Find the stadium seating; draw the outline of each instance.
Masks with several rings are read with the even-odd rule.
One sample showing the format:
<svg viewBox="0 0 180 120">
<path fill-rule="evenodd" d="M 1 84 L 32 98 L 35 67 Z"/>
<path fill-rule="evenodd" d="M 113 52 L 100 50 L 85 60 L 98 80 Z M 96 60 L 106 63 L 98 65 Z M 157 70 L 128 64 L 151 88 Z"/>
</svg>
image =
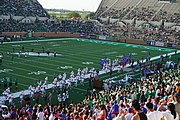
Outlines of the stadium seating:
<svg viewBox="0 0 180 120">
<path fill-rule="evenodd" d="M 166 22 L 173 22 L 178 23 L 178 21 L 177 19 L 179 18 L 178 14 L 180 10 L 179 7 L 180 2 L 179 1 L 173 2 L 175 3 L 167 2 L 161 2 L 157 0 L 121 0 L 117 1 L 115 0 L 111 0 L 111 2 L 102 2 L 96 13 L 96 17 L 97 16 L 105 18 L 108 17 L 120 19 L 129 19 L 131 20 L 136 17 L 138 21 L 139 20 L 145 20 L 160 21 L 164 18 Z M 113 1 L 117 3 L 112 5 Z"/>
<path fill-rule="evenodd" d="M 1 0 L 0 9 L 1 7 L 0 11 L 0 15 L 6 15 L 21 16 L 33 16 L 46 17 L 50 16 L 47 13 L 39 3 L 37 0 Z"/>
</svg>

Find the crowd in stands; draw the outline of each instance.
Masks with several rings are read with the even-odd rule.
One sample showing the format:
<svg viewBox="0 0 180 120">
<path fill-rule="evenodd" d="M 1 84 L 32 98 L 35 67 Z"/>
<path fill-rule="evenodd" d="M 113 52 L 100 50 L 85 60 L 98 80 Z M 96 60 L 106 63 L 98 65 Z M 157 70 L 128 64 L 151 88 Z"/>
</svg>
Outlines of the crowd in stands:
<svg viewBox="0 0 180 120">
<path fill-rule="evenodd" d="M 149 20 L 156 21 L 160 22 L 161 20 L 165 20 L 165 22 L 178 23 L 179 21 L 179 15 L 178 13 L 170 14 L 166 11 L 165 10 L 161 10 L 156 14 L 154 13 L 158 12 L 154 9 L 146 7 L 138 8 L 133 8 L 135 9 L 131 8 L 133 7 L 125 8 L 118 10 L 112 8 L 108 9 L 107 7 L 103 8 L 100 8 L 98 12 L 99 16 L 103 18 L 107 18 L 109 17 L 115 19 L 122 19 L 133 20 L 135 18 L 138 20 L 143 21 L 147 21 Z"/>
<path fill-rule="evenodd" d="M 46 17 L 50 16 L 47 13 L 39 3 L 37 0 L 1 0 L 0 9 L 0 15 L 6 15 L 21 16 L 33 16 Z"/>
<path fill-rule="evenodd" d="M 179 40 L 179 36 L 178 31 L 171 29 L 160 29 L 156 27 L 151 28 L 141 27 L 129 27 L 128 24 L 122 27 L 119 26 L 114 23 L 108 23 L 108 25 L 103 25 L 105 24 L 99 25 L 98 23 L 90 21 L 75 19 L 77 20 L 63 20 L 59 22 L 51 21 L 47 20 L 43 21 L 38 20 L 38 18 L 33 22 L 28 23 L 16 20 L 10 17 L 10 19 L 4 20 L 0 20 L 0 32 L 55 32 L 59 32 L 82 33 L 88 34 L 109 35 L 113 35 L 117 33 L 121 33 L 121 36 L 127 36 L 134 39 L 141 39 L 146 40 L 150 39 L 164 41 L 177 41 Z M 163 22 L 169 22 L 178 23 L 179 21 L 179 15 L 177 14 L 170 14 L 165 11 L 161 10 L 156 14 L 155 14 L 157 11 L 153 9 L 148 7 L 136 8 L 131 7 L 125 8 L 118 10 L 114 8 L 102 7 L 97 11 L 97 14 L 101 17 L 111 19 L 109 18 L 134 20 L 136 21 L 140 20 L 147 21 L 149 20 L 161 22 L 163 19 Z M 7 15 L 20 16 L 49 17 L 47 13 L 42 7 L 37 0 L 2 0 L 0 6 L 3 9 L 0 9 L 0 15 Z"/>
<path fill-rule="evenodd" d="M 148 23 L 148 25 L 145 24 L 138 27 L 133 27 L 132 25 L 128 24 L 127 24 L 123 26 L 118 25 L 115 23 L 110 23 L 106 25 L 100 25 L 96 22 L 92 21 L 80 20 L 62 20 L 61 22 L 47 21 L 40 21 L 36 20 L 35 23 L 22 23 L 15 20 L 7 20 L 5 21 L 0 21 L 0 32 L 5 32 L 9 31 L 18 32 L 45 32 L 60 32 L 79 33 L 89 34 L 104 35 L 112 36 L 115 34 L 121 34 L 121 36 L 127 36 L 133 39 L 151 40 L 155 40 L 167 42 L 178 42 L 179 38 L 179 31 L 175 29 L 167 28 L 160 28 L 156 26 L 154 26 Z"/>
<path fill-rule="evenodd" d="M 6 22 L 2 21 L 0 23 L 0 32 L 5 32 L 9 31 L 18 32 L 29 32 L 27 31 L 36 32 L 64 32 L 77 33 L 94 34 L 99 34 L 99 29 L 95 23 L 91 21 L 77 20 L 62 20 L 61 22 L 57 22 L 51 21 L 53 22 L 45 21 L 35 21 L 35 23 L 24 23 L 14 20 L 7 20 Z"/>
<path fill-rule="evenodd" d="M 166 42 L 177 42 L 178 44 L 180 37 L 179 32 L 180 31 L 175 29 L 169 28 L 161 28 L 153 25 L 149 23 L 146 23 L 141 25 L 137 27 L 134 27 L 133 23 L 132 25 L 128 23 L 127 24 L 122 26 L 115 23 L 110 23 L 107 25 L 101 26 L 100 29 L 100 34 L 104 35 L 108 35 L 113 36 L 115 34 L 119 34 L 119 36 L 120 38 L 124 36 L 128 37 L 132 39 L 148 40 L 152 40 Z"/>
<path fill-rule="evenodd" d="M 166 11 L 160 10 L 158 14 L 157 14 L 153 17 L 152 21 L 158 21 L 165 20 L 165 22 L 178 23 L 180 22 L 180 18 L 179 20 L 180 17 L 178 13 L 170 14 L 169 15 Z"/>
<path fill-rule="evenodd" d="M 137 8 L 133 9 L 130 13 L 130 14 L 127 15 L 126 18 L 123 19 L 127 19 L 131 20 L 135 18 L 138 20 L 142 21 L 146 21 L 151 19 L 155 13 L 156 11 L 154 9 L 144 8 Z"/>
<path fill-rule="evenodd" d="M 179 38 L 179 34 L 178 30 L 171 29 L 167 29 L 165 28 L 161 29 L 157 27 L 152 27 L 154 26 L 149 25 L 149 27 L 144 27 L 142 24 L 142 26 L 138 28 L 134 28 L 130 29 L 131 31 L 131 38 L 136 39 L 151 40 L 166 42 L 178 42 Z"/>
<path fill-rule="evenodd" d="M 7 21 L 0 22 L 0 32 L 12 31 L 15 32 L 26 32 L 30 31 L 33 32 L 31 31 L 42 32 L 40 31 L 48 32 L 49 30 L 48 31 L 48 26 L 47 24 L 43 22 L 27 23 L 22 23 L 15 20 L 5 20 Z"/>
<path fill-rule="evenodd" d="M 63 20 L 61 21 L 60 32 L 66 32 L 79 33 L 94 34 L 99 34 L 98 28 L 93 22 L 89 21 L 85 21 L 81 20 L 83 21 L 75 20 L 76 21 L 70 20 Z"/>
<path fill-rule="evenodd" d="M 98 12 L 100 13 L 97 13 L 101 16 L 100 17 L 106 18 L 107 17 L 114 18 L 115 19 L 119 19 L 124 17 L 122 16 L 125 16 L 132 8 L 131 7 L 127 8 L 125 8 L 118 10 L 111 8 L 108 10 L 107 9 L 109 8 L 105 7 L 107 8 L 100 8 Z"/>
</svg>

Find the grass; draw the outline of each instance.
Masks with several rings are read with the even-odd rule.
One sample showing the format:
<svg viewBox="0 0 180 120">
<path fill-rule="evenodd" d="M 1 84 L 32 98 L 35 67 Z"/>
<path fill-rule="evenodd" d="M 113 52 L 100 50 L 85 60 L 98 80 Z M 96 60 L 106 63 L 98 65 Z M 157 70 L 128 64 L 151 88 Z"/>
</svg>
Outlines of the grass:
<svg viewBox="0 0 180 120">
<path fill-rule="evenodd" d="M 60 20 L 65 19 L 71 19 L 69 18 L 68 18 L 68 14 L 72 12 L 49 12 L 48 14 L 51 16 L 56 18 Z M 86 16 L 91 13 L 89 12 L 81 12 L 83 13 L 79 12 L 78 12 L 81 17 L 81 19 L 86 19 Z"/>
<path fill-rule="evenodd" d="M 144 58 L 148 57 L 149 51 L 152 57 L 167 53 L 173 52 L 175 49 L 170 49 L 154 47 L 126 44 L 100 41 L 80 39 L 58 39 L 51 41 L 52 40 L 46 41 L 40 41 L 20 43 L 16 43 L 0 44 L 0 50 L 4 55 L 4 59 L 2 65 L 0 65 L 0 78 L 2 82 L 4 77 L 9 77 L 13 82 L 13 87 L 11 91 L 14 92 L 27 89 L 29 85 L 34 85 L 38 80 L 44 81 L 44 79 L 47 75 L 49 78 L 49 83 L 51 83 L 55 74 L 62 74 L 66 71 L 68 78 L 72 70 L 77 74 L 78 67 L 82 69 L 86 67 L 91 68 L 93 67 L 97 69 L 101 70 L 99 63 L 105 56 L 112 60 L 116 58 L 123 58 L 119 56 L 126 55 L 127 57 L 131 51 L 134 57 L 132 57 L 135 61 L 142 58 L 142 55 Z M 34 48 L 34 52 L 43 52 L 42 46 L 45 50 L 50 50 L 50 52 L 55 52 L 61 55 L 56 57 L 52 56 L 53 57 L 40 57 L 30 56 L 26 57 L 22 56 L 19 57 L 14 55 L 14 56 L 6 54 L 12 52 L 14 47 L 15 52 L 22 51 L 22 47 L 24 47 L 24 51 L 30 51 Z M 86 93 L 87 93 L 88 85 L 86 82 L 85 86 L 79 85 L 77 88 L 73 87 L 70 93 L 70 100 L 77 102 L 83 99 Z M 18 91 L 14 86 L 15 79 L 17 79 L 19 84 Z M 109 74 L 101 75 L 101 79 L 106 79 L 110 77 Z M 54 103 L 57 103 L 56 92 L 54 92 L 53 97 Z M 32 72 L 37 72 L 39 71 L 45 72 L 42 74 L 35 74 Z M 112 74 L 115 76 L 120 75 L 116 71 Z M 3 91 L 3 82 L 0 86 L 1 91 Z M 71 67 L 68 69 L 63 69 L 66 65 Z M 121 76 L 116 78 L 119 79 L 124 76 Z"/>
</svg>

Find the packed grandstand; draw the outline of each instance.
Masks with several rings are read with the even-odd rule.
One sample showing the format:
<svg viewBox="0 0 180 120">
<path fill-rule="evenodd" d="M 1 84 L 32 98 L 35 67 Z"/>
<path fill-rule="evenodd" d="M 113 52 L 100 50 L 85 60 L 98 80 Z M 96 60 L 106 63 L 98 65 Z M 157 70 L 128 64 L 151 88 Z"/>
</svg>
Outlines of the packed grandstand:
<svg viewBox="0 0 180 120">
<path fill-rule="evenodd" d="M 85 120 L 180 120 L 180 74 L 179 59 L 180 31 L 180 0 L 106 0 L 102 0 L 97 10 L 93 19 L 84 20 L 80 19 L 71 19 L 58 21 L 50 17 L 46 11 L 37 0 L 0 0 L 0 40 L 2 44 L 7 42 L 8 43 L 6 39 L 9 37 L 10 41 L 14 41 L 14 38 L 26 38 L 26 36 L 12 35 L 10 37 L 8 33 L 39 33 L 43 32 L 43 34 L 50 33 L 58 33 L 60 32 L 73 34 L 77 33 L 84 37 L 94 35 L 104 40 L 110 36 L 115 39 L 108 40 L 119 42 L 128 42 L 128 40 L 143 41 L 147 45 L 166 47 L 173 47 L 173 52 L 164 54 L 157 57 L 151 57 L 150 51 L 147 58 L 140 59 L 135 62 L 131 57 L 132 53 L 128 52 L 129 55 L 126 59 L 125 55 L 121 56 L 122 59 L 114 59 L 111 64 L 105 57 L 101 63 L 103 69 L 99 71 L 94 68 L 88 71 L 87 67 L 82 70 L 78 69 L 77 76 L 72 71 L 70 78 L 73 78 L 73 82 L 78 89 L 77 83 L 79 79 L 81 85 L 84 85 L 84 80 L 89 81 L 89 87 L 92 88 L 93 86 L 91 82 L 97 80 L 99 73 L 105 73 L 109 75 L 110 71 L 110 78 L 105 83 L 102 90 L 93 88 L 85 97 L 85 99 L 76 103 L 72 102 L 75 100 L 69 100 L 69 93 L 71 90 L 71 82 L 66 81 L 66 73 L 54 77 L 54 81 L 50 84 L 47 83 L 48 77 L 44 78 L 45 82 L 38 81 L 38 86 L 30 86 L 27 91 L 30 92 L 27 94 L 22 91 L 20 91 L 18 96 L 20 101 L 15 103 L 14 100 L 15 93 L 11 93 L 12 82 L 0 84 L 1 88 L 4 84 L 4 91 L 0 96 L 0 120 Z M 7 55 L 11 55 L 13 63 L 8 65 L 13 65 L 15 57 L 12 55 L 23 56 L 26 60 L 30 54 L 41 57 L 41 55 L 48 56 L 59 56 L 61 55 L 47 49 L 47 55 L 44 47 L 42 47 L 43 55 L 39 52 L 35 53 L 33 48 L 26 52 L 24 46 L 22 46 L 21 50 L 16 53 L 15 47 L 13 50 L 8 50 Z M 124 86 L 115 84 L 115 81 L 111 81 L 112 74 L 115 70 L 119 74 L 124 75 L 124 80 L 120 82 L 128 82 L 128 84 Z M 137 70 L 140 75 L 135 80 L 124 73 L 127 67 L 133 70 L 129 73 L 133 74 Z M 59 94 L 55 97 L 59 104 L 53 104 L 52 94 L 56 89 Z M 2 52 L 0 56 L 0 69 L 3 62 L 3 58 L 6 54 Z M 169 61 L 173 55 L 176 55 L 175 62 Z M 15 87 L 18 87 L 18 82 L 15 80 Z M 41 42 L 37 40 L 34 44 L 38 44 Z M 151 59 L 159 60 L 155 62 Z M 1 70 L 1 74 L 3 74 L 4 70 Z M 92 64 L 92 62 L 88 62 L 87 64 Z M 146 72 L 150 70 L 150 74 Z M 35 89 L 39 87 L 39 91 Z M 3 40 L 1 36 L 5 37 Z M 47 93 L 45 92 L 48 87 Z M 39 72 L 35 74 L 41 74 Z M 44 99 L 41 101 L 38 99 Z"/>
</svg>

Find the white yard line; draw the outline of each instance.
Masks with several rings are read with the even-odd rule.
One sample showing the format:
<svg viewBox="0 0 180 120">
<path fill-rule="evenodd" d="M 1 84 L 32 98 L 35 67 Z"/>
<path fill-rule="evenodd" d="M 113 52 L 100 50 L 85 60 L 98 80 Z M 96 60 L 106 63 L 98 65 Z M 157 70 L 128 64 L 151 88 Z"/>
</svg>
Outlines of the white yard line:
<svg viewBox="0 0 180 120">
<path fill-rule="evenodd" d="M 22 91 L 14 93 L 12 93 L 12 94 L 14 98 L 18 98 L 20 95 Z M 153 60 L 160 59 L 160 57 L 161 55 L 154 57 L 151 58 L 151 62 Z M 30 91 L 29 90 L 25 90 L 23 91 L 25 95 L 29 95 Z M 50 89 L 54 86 L 52 84 L 48 84 L 48 88 L 46 89 Z M 101 71 L 100 70 L 99 75 L 104 74 L 107 72 L 105 71 Z M 174 53 L 176 52 L 172 52 L 167 54 L 168 56 L 176 54 Z M 90 74 L 86 74 L 85 76 L 85 80 L 87 78 L 89 78 Z M 0 100 L 4 100 L 3 96 L 0 96 Z M 130 67 L 129 63 L 128 65 L 125 66 L 125 68 Z M 118 68 L 116 68 L 112 71 L 114 71 L 118 70 Z M 136 65 L 137 65 L 137 61 L 133 64 Z M 180 53 L 180 50 L 178 50 L 177 53 Z M 166 56 L 166 54 L 163 54 L 163 56 Z M 144 60 L 143 63 L 147 61 L 145 60 Z M 80 88 L 75 88 L 78 89 Z"/>
<path fill-rule="evenodd" d="M 71 88 L 73 89 L 85 92 L 87 92 L 87 90 L 82 89 L 75 87 Z"/>
</svg>

